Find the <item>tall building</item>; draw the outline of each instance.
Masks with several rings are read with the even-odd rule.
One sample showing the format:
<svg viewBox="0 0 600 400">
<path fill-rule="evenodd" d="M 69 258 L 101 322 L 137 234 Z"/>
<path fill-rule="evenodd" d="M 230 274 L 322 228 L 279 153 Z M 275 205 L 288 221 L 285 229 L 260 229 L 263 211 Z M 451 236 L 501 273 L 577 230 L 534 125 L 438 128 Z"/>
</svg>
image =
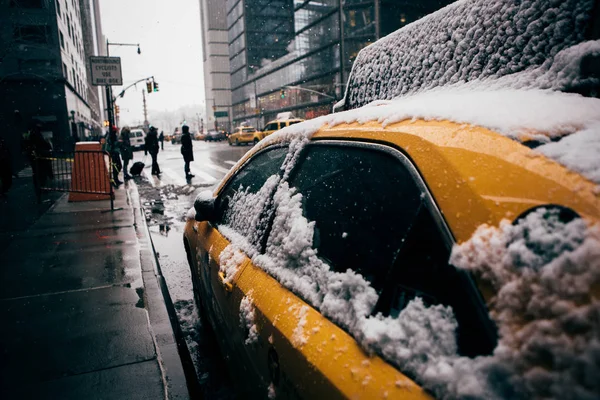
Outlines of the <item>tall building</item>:
<svg viewBox="0 0 600 400">
<path fill-rule="evenodd" d="M 225 7 L 224 0 L 200 0 L 201 25 L 204 68 L 205 100 L 207 115 L 205 126 L 209 129 L 231 129 L 231 92 L 230 79 L 229 46 Z"/>
<path fill-rule="evenodd" d="M 21 135 L 35 124 L 40 124 L 43 134 L 53 145 L 55 149 L 69 149 L 74 136 L 83 139 L 100 132 L 101 112 L 96 88 L 91 87 L 88 75 L 87 64 L 88 57 L 95 54 L 94 40 L 96 32 L 93 26 L 95 17 L 90 8 L 93 0 L 7 0 L 0 3 L 0 91 L 0 118 L 3 122 L 0 134 L 7 142 L 13 154 L 19 154 Z"/>
<path fill-rule="evenodd" d="M 290 111 L 297 117 L 308 119 L 330 113 L 334 103 L 343 97 L 344 86 L 358 52 L 364 47 L 384 36 L 454 1 L 450 0 L 274 0 L 226 0 L 233 121 L 235 127 L 244 121 L 260 129 L 281 112 Z"/>
</svg>

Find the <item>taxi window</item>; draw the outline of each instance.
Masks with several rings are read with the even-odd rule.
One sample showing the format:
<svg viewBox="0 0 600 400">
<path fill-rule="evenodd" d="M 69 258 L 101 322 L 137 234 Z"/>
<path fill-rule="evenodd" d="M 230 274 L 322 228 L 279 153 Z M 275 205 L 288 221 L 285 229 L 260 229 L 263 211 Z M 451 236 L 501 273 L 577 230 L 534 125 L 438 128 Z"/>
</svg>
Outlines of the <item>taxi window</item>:
<svg viewBox="0 0 600 400">
<path fill-rule="evenodd" d="M 242 132 L 254 132 L 254 128 L 244 128 L 243 127 Z"/>
<path fill-rule="evenodd" d="M 217 202 L 217 209 L 219 217 L 217 223 L 228 223 L 223 219 L 229 206 L 229 202 L 240 189 L 242 187 L 252 193 L 257 193 L 269 177 L 278 173 L 287 153 L 287 147 L 275 147 L 259 153 L 243 166 L 239 172 L 228 182 L 226 186 L 219 195 Z"/>
<path fill-rule="evenodd" d="M 334 271 L 343 272 L 350 268 L 365 277 L 378 292 L 383 286 L 383 282 L 422 204 L 421 194 L 409 171 L 391 155 L 368 148 L 328 145 L 311 145 L 307 150 L 305 157 L 290 180 L 290 185 L 298 189 L 302 196 L 305 217 L 310 221 L 315 221 L 314 243 L 319 255 Z"/>
<path fill-rule="evenodd" d="M 301 122 L 303 121 L 299 121 L 299 120 L 297 121 L 289 121 L 288 126 L 290 126 Z"/>
<path fill-rule="evenodd" d="M 269 124 L 265 127 L 266 132 L 267 131 L 274 130 L 278 130 L 277 123 L 271 123 Z"/>
</svg>

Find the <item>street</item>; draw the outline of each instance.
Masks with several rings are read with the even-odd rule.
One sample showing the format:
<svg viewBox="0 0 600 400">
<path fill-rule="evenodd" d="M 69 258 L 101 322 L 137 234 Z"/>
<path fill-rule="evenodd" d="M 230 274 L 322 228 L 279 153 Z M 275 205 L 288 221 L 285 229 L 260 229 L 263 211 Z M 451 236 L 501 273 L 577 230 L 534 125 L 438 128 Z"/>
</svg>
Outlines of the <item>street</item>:
<svg viewBox="0 0 600 400">
<path fill-rule="evenodd" d="M 191 207 L 198 192 L 208 189 L 213 189 L 235 163 L 252 147 L 248 146 L 232 147 L 225 142 L 215 142 L 193 141 L 195 161 L 191 163 L 191 170 L 195 177 L 188 183 L 185 178 L 184 165 L 180 150 L 181 146 L 165 141 L 164 150 L 159 151 L 158 160 L 161 171 L 161 177 L 151 175 L 151 159 L 149 155 L 145 158 L 143 150 L 135 152 L 133 162 L 145 160 L 145 167 L 140 177 L 135 179 L 138 188 L 157 257 L 176 311 L 181 329 L 187 343 L 201 388 L 207 398 L 227 399 L 235 396 L 227 375 L 226 366 L 212 332 L 200 322 L 199 311 L 194 304 L 190 272 L 183 244 L 182 232 L 185 221 L 185 213 Z"/>
</svg>

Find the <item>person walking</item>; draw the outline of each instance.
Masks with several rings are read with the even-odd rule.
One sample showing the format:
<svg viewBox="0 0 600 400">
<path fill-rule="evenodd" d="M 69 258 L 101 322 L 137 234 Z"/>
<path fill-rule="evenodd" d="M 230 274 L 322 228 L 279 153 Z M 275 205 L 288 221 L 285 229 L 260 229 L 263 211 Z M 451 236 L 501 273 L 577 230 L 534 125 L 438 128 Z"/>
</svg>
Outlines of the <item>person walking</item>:
<svg viewBox="0 0 600 400">
<path fill-rule="evenodd" d="M 157 176 L 161 174 L 159 166 L 157 162 L 157 156 L 159 151 L 159 147 L 157 131 L 156 127 L 151 127 L 145 139 L 145 151 L 151 155 L 152 159 L 152 175 L 157 175 Z"/>
<path fill-rule="evenodd" d="M 161 131 L 158 137 L 159 143 L 160 141 L 161 149 L 162 150 L 164 150 L 164 136 L 163 131 Z"/>
<path fill-rule="evenodd" d="M 118 176 L 122 165 L 120 156 L 119 151 L 119 145 L 117 135 L 117 127 L 111 127 L 106 139 L 104 150 L 109 153 L 111 161 L 111 168 L 113 180 L 113 186 L 117 187 L 124 182 L 120 181 Z"/>
<path fill-rule="evenodd" d="M 186 176 L 186 179 L 190 179 L 195 176 L 190 173 L 190 162 L 194 161 L 193 152 L 193 145 L 191 136 L 189 131 L 189 127 L 186 125 L 182 126 L 181 149 L 181 153 L 183 156 L 185 164 L 184 168 Z"/>
<path fill-rule="evenodd" d="M 123 160 L 123 171 L 124 179 L 128 180 L 132 178 L 129 173 L 128 166 L 129 162 L 133 157 L 133 151 L 131 146 L 130 137 L 130 131 L 128 127 L 122 127 L 119 140 L 120 150 L 121 156 Z"/>
</svg>

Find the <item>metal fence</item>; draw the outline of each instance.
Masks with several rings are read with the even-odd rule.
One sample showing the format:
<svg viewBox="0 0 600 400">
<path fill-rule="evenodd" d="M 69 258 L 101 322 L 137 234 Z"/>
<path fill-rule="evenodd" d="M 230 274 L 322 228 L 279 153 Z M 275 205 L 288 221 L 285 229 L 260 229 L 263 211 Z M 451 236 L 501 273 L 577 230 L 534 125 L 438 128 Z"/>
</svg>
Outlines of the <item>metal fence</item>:
<svg viewBox="0 0 600 400">
<path fill-rule="evenodd" d="M 111 210 L 114 210 L 114 194 L 109 171 L 111 165 L 109 153 L 99 150 L 83 150 L 75 152 L 53 152 L 36 157 L 32 165 L 34 185 L 39 202 L 43 191 L 55 191 L 75 193 L 83 193 L 93 195 L 106 195 L 110 197 L 111 203 Z"/>
</svg>

